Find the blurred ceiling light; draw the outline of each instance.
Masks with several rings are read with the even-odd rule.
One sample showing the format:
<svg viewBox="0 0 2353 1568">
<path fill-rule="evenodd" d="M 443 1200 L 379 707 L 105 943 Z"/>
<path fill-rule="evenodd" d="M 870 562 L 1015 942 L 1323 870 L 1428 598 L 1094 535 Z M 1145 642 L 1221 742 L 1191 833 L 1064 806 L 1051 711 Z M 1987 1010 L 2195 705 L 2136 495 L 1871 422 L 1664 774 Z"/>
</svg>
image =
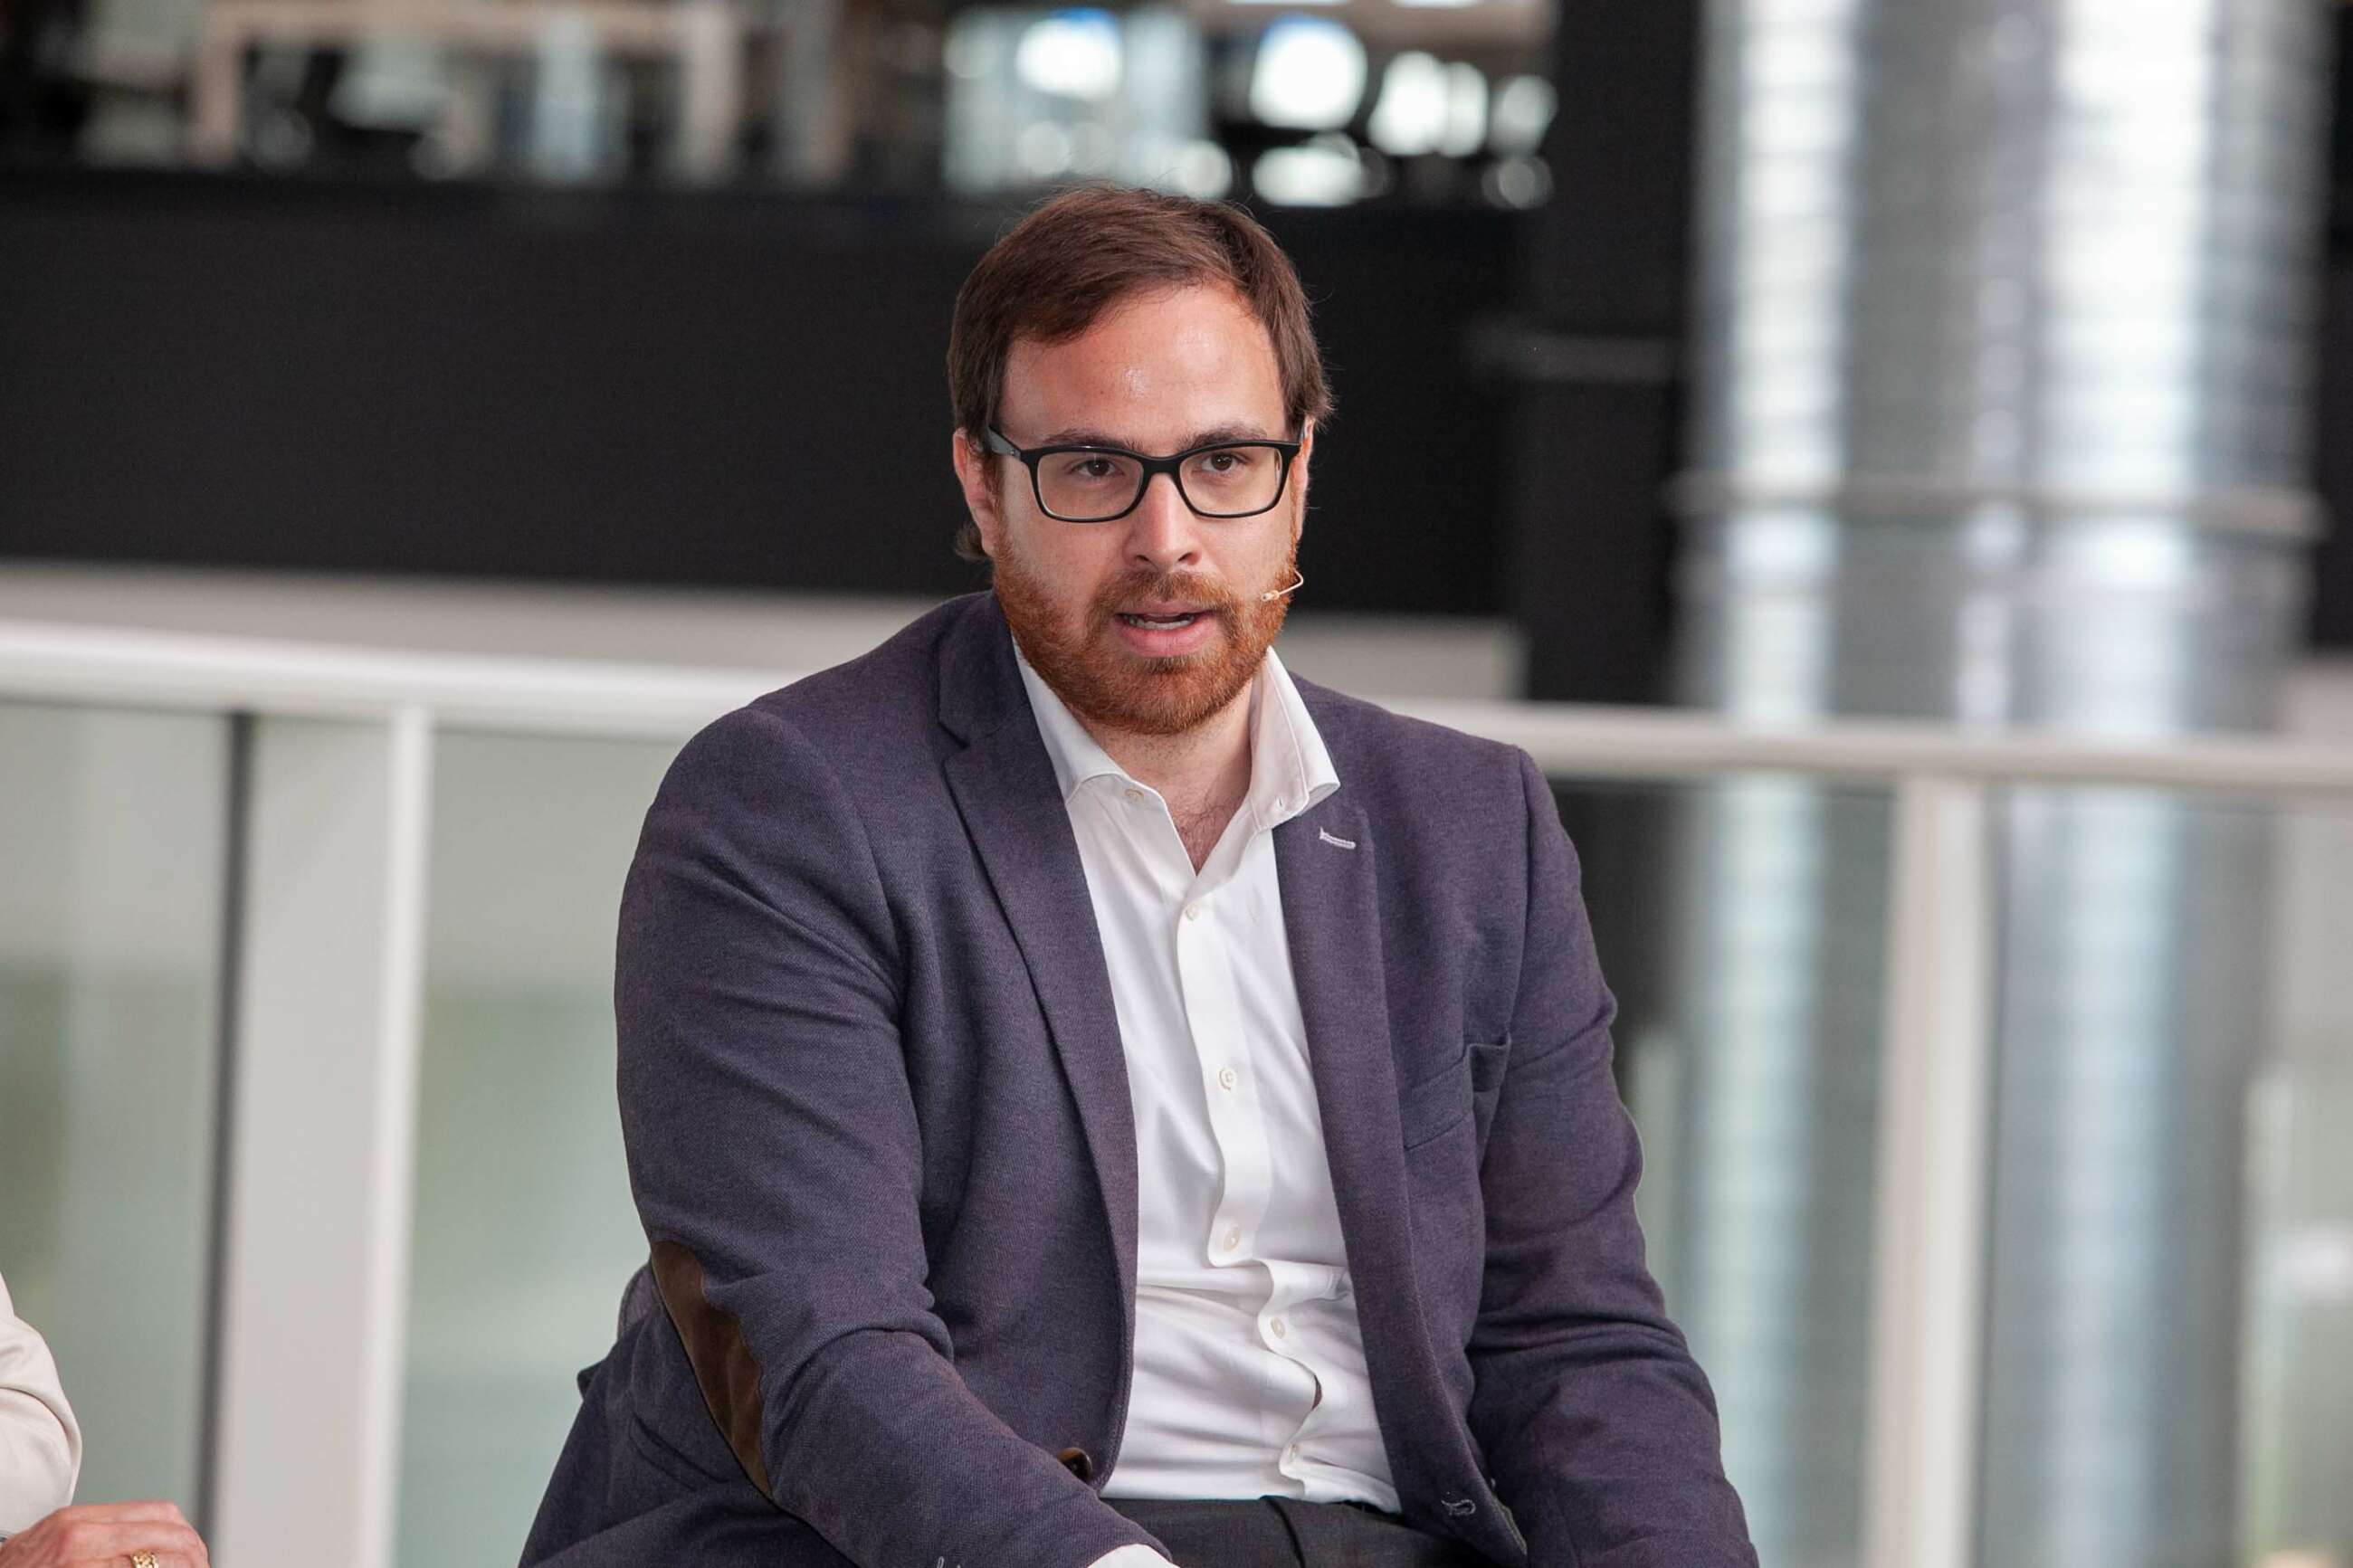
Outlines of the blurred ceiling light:
<svg viewBox="0 0 2353 1568">
<path fill-rule="evenodd" d="M 944 47 L 944 66 L 952 76 L 967 80 L 979 80 L 999 69 L 1004 28 L 1000 18 L 993 13 L 967 12 L 959 15 L 949 26 Z"/>
<path fill-rule="evenodd" d="M 1108 11 L 1092 8 L 1059 11 L 1029 26 L 1016 49 L 1015 68 L 1023 83 L 1038 92 L 1093 102 L 1108 100 L 1118 91 L 1121 77 L 1121 41 L 1118 24 Z"/>
<path fill-rule="evenodd" d="M 1304 145 L 1274 149 L 1261 154 L 1252 165 L 1251 181 L 1259 195 L 1279 205 L 1307 206 L 1340 205 L 1356 200 L 1365 194 L 1365 171 L 1352 142 L 1344 137 L 1318 137 Z"/>
<path fill-rule="evenodd" d="M 1097 123 L 1084 122 L 1069 127 L 1071 171 L 1082 176 L 1101 176 L 1109 171 L 1116 152 L 1115 139 L 1108 127 Z"/>
<path fill-rule="evenodd" d="M 1248 91 L 1250 114 L 1264 124 L 1289 129 L 1324 130 L 1344 126 L 1354 116 L 1365 92 L 1368 69 L 1365 47 L 1353 32 L 1339 23 L 1317 18 L 1288 17 L 1274 23 L 1260 39 Z"/>
<path fill-rule="evenodd" d="M 1466 157 L 1478 151 L 1485 140 L 1489 94 L 1486 78 L 1475 66 L 1458 62 L 1446 67 L 1446 105 L 1444 123 L 1438 149 L 1449 156 Z"/>
<path fill-rule="evenodd" d="M 1422 51 L 1406 51 L 1393 58 L 1384 73 L 1381 89 L 1366 130 L 1377 148 L 1394 156 L 1409 157 L 1437 151 L 1449 123 L 1447 68 L 1433 57 Z"/>
<path fill-rule="evenodd" d="M 1024 127 L 1016 139 L 1014 154 L 1022 172 L 1034 179 L 1048 180 L 1071 171 L 1075 153 L 1071 137 L 1063 126 L 1050 121 L 1039 121 Z"/>
<path fill-rule="evenodd" d="M 1556 110 L 1556 93 L 1551 83 L 1540 76 L 1524 75 L 1507 79 L 1493 97 L 1489 141 L 1493 151 L 1504 155 L 1533 153 L 1540 148 Z"/>
<path fill-rule="evenodd" d="M 1189 141 L 1179 152 L 1170 173 L 1170 183 L 1182 193 L 1201 199 L 1217 199 L 1225 196 L 1232 187 L 1233 169 L 1230 157 L 1218 143 L 1205 140 Z"/>
<path fill-rule="evenodd" d="M 1551 179 L 1548 167 L 1539 157 L 1516 155 L 1498 160 L 1482 177 L 1482 191 L 1492 202 L 1500 205 L 1525 209 L 1541 205 L 1551 194 Z"/>
</svg>

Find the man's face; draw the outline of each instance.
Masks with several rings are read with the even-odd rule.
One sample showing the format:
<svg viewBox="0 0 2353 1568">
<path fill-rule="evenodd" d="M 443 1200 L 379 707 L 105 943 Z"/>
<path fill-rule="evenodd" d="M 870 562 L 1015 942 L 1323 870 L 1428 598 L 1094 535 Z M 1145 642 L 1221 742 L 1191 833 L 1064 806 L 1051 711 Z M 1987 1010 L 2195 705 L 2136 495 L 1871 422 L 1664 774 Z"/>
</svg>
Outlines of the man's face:
<svg viewBox="0 0 2353 1568">
<path fill-rule="evenodd" d="M 1239 519 L 1204 519 L 1192 511 L 1166 476 L 1155 476 L 1134 511 L 1110 522 L 1071 523 L 1043 515 L 1019 460 L 979 452 L 958 433 L 955 458 L 967 502 L 995 567 L 996 591 L 1026 658 L 1075 713 L 1117 731 L 1158 735 L 1182 734 L 1223 710 L 1246 689 L 1285 618 L 1289 596 L 1261 597 L 1290 584 L 1303 519 L 1310 451 L 1303 445 L 1282 498 L 1270 511 Z M 1053 344 L 1018 339 L 1008 357 L 997 429 L 1018 447 L 1097 443 L 1165 456 L 1217 439 L 1288 439 L 1278 363 L 1269 335 L 1237 294 L 1204 285 L 1142 293 L 1117 303 L 1079 337 Z"/>
</svg>

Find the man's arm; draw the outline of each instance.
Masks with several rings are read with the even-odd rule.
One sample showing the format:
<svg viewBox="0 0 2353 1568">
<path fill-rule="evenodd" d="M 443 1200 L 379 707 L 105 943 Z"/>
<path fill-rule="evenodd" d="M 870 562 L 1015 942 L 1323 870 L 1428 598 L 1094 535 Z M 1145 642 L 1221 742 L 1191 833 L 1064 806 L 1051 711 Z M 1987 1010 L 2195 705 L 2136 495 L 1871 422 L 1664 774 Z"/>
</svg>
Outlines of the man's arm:
<svg viewBox="0 0 2353 1568">
<path fill-rule="evenodd" d="M 4 1281 L 0 1281 L 0 1537 L 23 1529 L 71 1501 L 81 1459 L 81 1436 L 61 1387 L 53 1357 L 39 1334 L 16 1316 Z"/>
<path fill-rule="evenodd" d="M 778 715 L 754 708 L 721 720 L 681 753 L 651 809 L 624 896 L 617 973 L 620 1099 L 634 1193 L 654 1251 L 657 1279 L 715 1418 L 754 1482 L 857 1563 L 889 1568 L 1081 1568 L 1123 1544 L 1150 1540 L 1048 1453 L 1012 1432 L 965 1386 L 930 1296 L 919 1214 L 921 1142 L 897 1028 L 900 958 L 874 857 L 853 804 L 823 758 Z"/>
<path fill-rule="evenodd" d="M 1483 1163 L 1487 1256 L 1482 1305 L 1469 1353 L 1476 1379 L 1470 1417 L 1503 1498 L 1526 1537 L 1534 1568 L 1756 1568 L 1742 1510 L 1721 1469 L 1719 1431 L 1712 1395 L 1647 1270 L 1633 1205 L 1641 1156 L 1611 1075 L 1613 999 L 1602 979 L 1580 893 L 1578 866 L 1544 775 L 1523 757 L 1529 826 L 1525 942 L 1507 1068 Z"/>
</svg>

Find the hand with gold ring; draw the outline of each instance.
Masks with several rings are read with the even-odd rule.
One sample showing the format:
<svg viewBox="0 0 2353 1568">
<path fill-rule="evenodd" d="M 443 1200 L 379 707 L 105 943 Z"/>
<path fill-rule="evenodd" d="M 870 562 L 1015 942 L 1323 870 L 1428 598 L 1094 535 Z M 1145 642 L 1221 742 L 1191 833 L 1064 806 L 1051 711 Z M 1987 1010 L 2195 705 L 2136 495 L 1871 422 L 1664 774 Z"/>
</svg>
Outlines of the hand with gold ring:
<svg viewBox="0 0 2353 1568">
<path fill-rule="evenodd" d="M 0 1568 L 210 1568 L 208 1550 L 176 1506 L 167 1500 L 74 1506 L 57 1510 L 0 1543 Z"/>
</svg>

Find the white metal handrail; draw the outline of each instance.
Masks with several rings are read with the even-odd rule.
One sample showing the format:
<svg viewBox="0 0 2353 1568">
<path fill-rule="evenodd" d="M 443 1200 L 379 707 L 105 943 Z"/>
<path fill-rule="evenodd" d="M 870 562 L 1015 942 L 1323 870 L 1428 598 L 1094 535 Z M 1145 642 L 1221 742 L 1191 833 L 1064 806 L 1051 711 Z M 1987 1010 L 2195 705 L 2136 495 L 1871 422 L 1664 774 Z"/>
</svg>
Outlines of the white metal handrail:
<svg viewBox="0 0 2353 1568">
<path fill-rule="evenodd" d="M 26 700 L 364 721 L 421 709 L 438 728 L 629 740 L 682 740 L 720 714 L 796 678 L 798 673 L 411 651 L 0 619 L 0 697 Z M 1392 704 L 1399 711 L 1525 748 L 1548 773 L 1564 777 L 1704 777 L 1736 773 L 1785 773 L 1883 784 L 1925 774 L 1984 782 L 2137 785 L 2290 795 L 2353 795 L 2353 746 L 2259 736 L 2102 737 L 1926 721 L 1833 719 L 1799 726 L 1757 726 L 1696 710 L 1584 704 L 1414 700 Z"/>
<path fill-rule="evenodd" d="M 0 619 L 0 700 L 223 713 L 251 719 L 237 1001 L 221 1409 L 215 1413 L 217 1555 L 256 1568 L 389 1564 L 396 1468 L 434 734 L 451 730 L 678 742 L 716 716 L 791 679 L 785 673 L 426 653 Z M 1864 1559 L 1867 1568 L 1963 1568 L 1970 1552 L 1992 1052 L 1988 838 L 1992 790 L 2006 784 L 2123 785 L 2353 800 L 2353 747 L 2255 736 L 2098 738 L 1917 722 L 1841 721 L 1764 729 L 1699 712 L 1527 703 L 1411 701 L 1400 710 L 1524 748 L 1554 777 L 1690 779 L 1763 773 L 1890 784 L 1895 798 L 1884 1036 Z"/>
</svg>

